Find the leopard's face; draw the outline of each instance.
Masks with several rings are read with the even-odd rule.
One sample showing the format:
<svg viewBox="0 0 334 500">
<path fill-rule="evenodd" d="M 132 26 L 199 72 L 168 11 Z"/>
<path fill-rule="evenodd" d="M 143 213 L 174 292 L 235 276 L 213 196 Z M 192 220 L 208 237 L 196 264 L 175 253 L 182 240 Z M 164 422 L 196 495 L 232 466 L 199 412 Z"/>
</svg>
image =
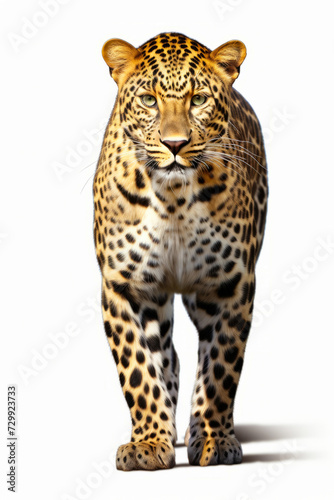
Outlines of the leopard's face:
<svg viewBox="0 0 334 500">
<path fill-rule="evenodd" d="M 221 55 L 180 34 L 169 33 L 160 35 L 149 41 L 137 50 L 130 46 L 125 47 L 127 53 L 119 66 L 114 62 L 113 53 L 119 58 L 119 45 L 115 51 L 115 41 L 111 39 L 109 50 L 104 49 L 104 55 L 119 86 L 117 102 L 123 129 L 134 144 L 137 159 L 144 164 L 150 172 L 182 172 L 196 169 L 205 151 L 212 143 L 226 134 L 228 128 L 230 91 L 240 61 L 234 53 L 233 63 L 224 61 Z"/>
<path fill-rule="evenodd" d="M 153 85 L 153 78 L 149 79 L 142 78 L 141 74 L 131 78 L 121 90 L 120 96 L 130 95 L 129 89 L 134 87 L 133 98 L 129 101 L 131 105 L 127 107 L 126 120 L 123 125 L 136 144 L 139 151 L 150 160 L 154 160 L 155 168 L 167 168 L 172 166 L 174 162 L 185 168 L 191 168 L 196 166 L 196 161 L 208 142 L 219 135 L 224 135 L 227 128 L 228 110 L 227 104 L 222 114 L 218 112 L 219 100 L 215 96 L 211 87 L 202 74 L 190 79 L 188 68 L 185 68 L 182 75 L 181 84 L 182 90 L 177 89 L 173 92 L 169 91 L 169 86 L 160 81 Z M 219 93 L 227 99 L 227 90 L 221 82 Z M 121 109 L 124 114 L 126 98 L 123 97 Z M 172 141 L 179 143 L 171 145 Z M 170 76 L 175 80 L 175 75 Z"/>
</svg>

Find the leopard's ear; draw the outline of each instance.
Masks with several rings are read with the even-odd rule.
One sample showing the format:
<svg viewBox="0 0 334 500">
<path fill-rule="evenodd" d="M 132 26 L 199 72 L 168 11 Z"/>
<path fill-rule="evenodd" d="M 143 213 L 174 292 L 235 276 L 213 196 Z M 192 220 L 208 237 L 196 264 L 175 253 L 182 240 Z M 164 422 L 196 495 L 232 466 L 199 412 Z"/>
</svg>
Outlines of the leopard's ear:
<svg viewBox="0 0 334 500">
<path fill-rule="evenodd" d="M 131 64 L 134 60 L 140 53 L 137 49 L 127 42 L 120 39 L 109 39 L 104 45 L 102 49 L 102 55 L 105 61 L 109 67 L 111 75 L 118 84 L 119 77 L 122 72 L 127 66 L 131 66 Z"/>
<path fill-rule="evenodd" d="M 210 58 L 215 61 L 218 66 L 223 69 L 226 76 L 231 83 L 232 84 L 239 74 L 240 70 L 240 66 L 244 60 L 246 56 L 246 48 L 244 44 L 240 41 L 236 40 L 232 40 L 220 46 L 210 53 Z"/>
</svg>

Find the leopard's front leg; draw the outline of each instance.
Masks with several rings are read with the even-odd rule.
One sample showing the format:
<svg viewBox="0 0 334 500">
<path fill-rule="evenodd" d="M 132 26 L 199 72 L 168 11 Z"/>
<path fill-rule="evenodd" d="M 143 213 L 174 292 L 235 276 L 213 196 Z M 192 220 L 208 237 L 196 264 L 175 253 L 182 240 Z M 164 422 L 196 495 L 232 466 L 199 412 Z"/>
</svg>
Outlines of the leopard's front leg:
<svg viewBox="0 0 334 500">
<path fill-rule="evenodd" d="M 171 341 L 165 342 L 171 334 L 172 320 L 172 298 L 166 294 L 157 294 L 156 300 L 148 301 L 133 294 L 128 283 L 121 283 L 112 279 L 103 285 L 103 312 L 105 329 L 117 367 L 120 381 L 126 401 L 131 412 L 132 426 L 131 442 L 119 447 L 116 459 L 116 467 L 121 470 L 131 470 L 140 469 L 149 470 L 171 468 L 175 465 L 174 444 L 176 440 L 175 417 L 176 396 L 178 372 L 178 361 Z M 168 386 L 173 381 L 173 390 Z"/>
<path fill-rule="evenodd" d="M 242 459 L 242 451 L 241 446 L 234 432 L 233 409 L 235 396 L 243 363 L 246 342 L 251 324 L 255 279 L 253 275 L 242 276 L 238 273 L 235 283 L 227 282 L 212 296 L 196 294 L 184 298 L 185 305 L 199 332 L 199 343 L 197 377 L 192 400 L 192 408 L 190 424 L 187 440 L 188 450 L 189 464 L 205 466 L 207 465 L 240 463 Z"/>
</svg>

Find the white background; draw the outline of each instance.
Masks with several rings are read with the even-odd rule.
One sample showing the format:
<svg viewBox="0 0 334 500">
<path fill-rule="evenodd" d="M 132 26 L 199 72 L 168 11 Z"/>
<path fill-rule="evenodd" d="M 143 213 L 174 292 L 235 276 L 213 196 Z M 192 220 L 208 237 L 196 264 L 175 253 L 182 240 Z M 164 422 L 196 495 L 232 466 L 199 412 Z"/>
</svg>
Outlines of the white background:
<svg viewBox="0 0 334 500">
<path fill-rule="evenodd" d="M 254 0 L 131 2 L 60 0 L 47 15 L 41 6 L 44 0 L 1 1 L 1 203 L 0 228 L 1 285 L 0 498 L 14 498 L 7 490 L 6 410 L 7 384 L 18 385 L 18 475 L 16 500 L 130 499 L 211 498 L 215 500 L 322 499 L 334 498 L 329 472 L 330 466 L 332 377 L 329 372 L 333 353 L 333 272 L 334 268 L 333 185 L 333 141 L 332 14 L 326 1 Z M 257 291 L 255 317 L 237 397 L 235 419 L 245 454 L 243 465 L 203 468 L 187 466 L 186 448 L 177 447 L 177 468 L 168 471 L 123 473 L 115 470 L 114 459 L 117 446 L 129 440 L 130 418 L 103 329 L 100 308 L 100 275 L 95 256 L 92 231 L 93 212 L 92 181 L 104 129 L 116 96 L 116 87 L 101 56 L 102 45 L 108 38 L 120 37 L 137 46 L 162 31 L 180 31 L 213 49 L 234 37 L 244 42 L 249 52 L 235 86 L 249 101 L 261 120 L 267 145 L 270 186 L 270 201 L 265 241 L 257 269 Z M 181 361 L 181 384 L 177 423 L 180 444 L 187 426 L 196 361 L 197 337 L 178 299 L 176 307 L 175 341 Z"/>
</svg>

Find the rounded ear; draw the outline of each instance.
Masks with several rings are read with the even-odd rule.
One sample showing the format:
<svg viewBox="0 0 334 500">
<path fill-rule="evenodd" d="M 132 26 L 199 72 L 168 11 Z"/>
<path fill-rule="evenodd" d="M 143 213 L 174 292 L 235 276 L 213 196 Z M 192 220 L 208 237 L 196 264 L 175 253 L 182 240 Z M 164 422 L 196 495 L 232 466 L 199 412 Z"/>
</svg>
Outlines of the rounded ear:
<svg viewBox="0 0 334 500">
<path fill-rule="evenodd" d="M 244 60 L 246 56 L 246 48 L 244 44 L 240 41 L 236 40 L 232 40 L 220 46 L 210 53 L 210 58 L 216 62 L 219 66 L 223 68 L 225 73 L 232 84 L 239 74 L 240 70 L 240 66 Z"/>
<path fill-rule="evenodd" d="M 140 53 L 137 49 L 127 42 L 120 39 L 109 39 L 104 45 L 102 49 L 102 55 L 105 61 L 110 68 L 110 72 L 112 76 L 117 83 L 120 74 L 125 67 L 133 61 Z"/>
</svg>

